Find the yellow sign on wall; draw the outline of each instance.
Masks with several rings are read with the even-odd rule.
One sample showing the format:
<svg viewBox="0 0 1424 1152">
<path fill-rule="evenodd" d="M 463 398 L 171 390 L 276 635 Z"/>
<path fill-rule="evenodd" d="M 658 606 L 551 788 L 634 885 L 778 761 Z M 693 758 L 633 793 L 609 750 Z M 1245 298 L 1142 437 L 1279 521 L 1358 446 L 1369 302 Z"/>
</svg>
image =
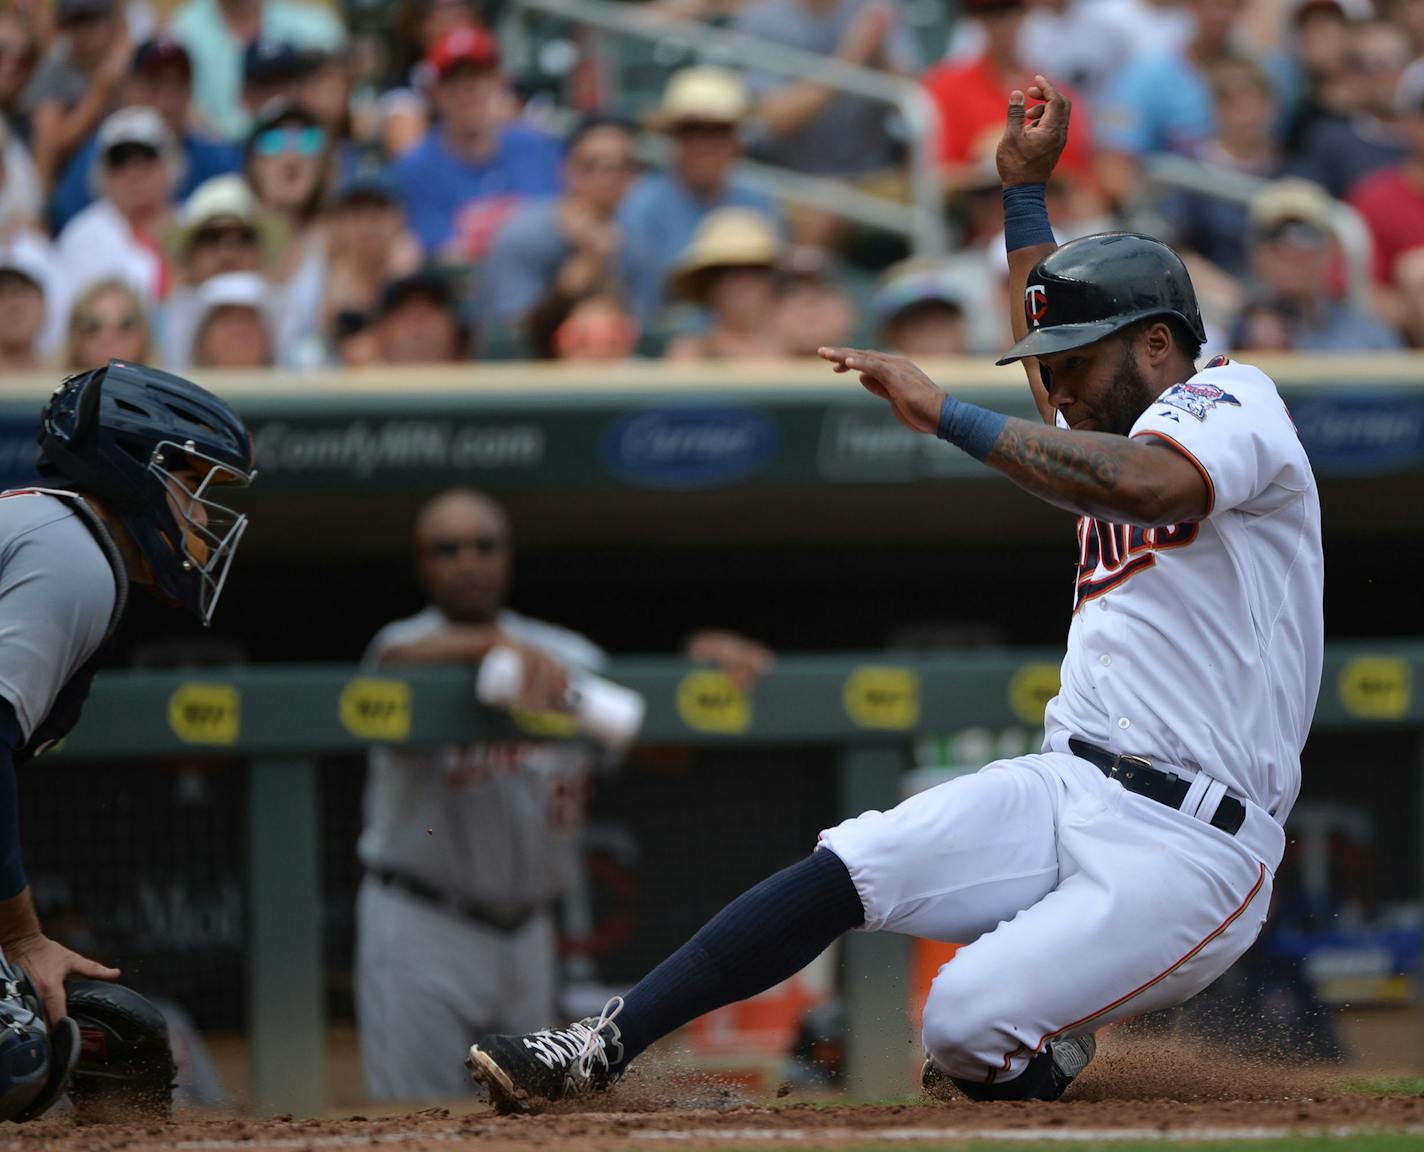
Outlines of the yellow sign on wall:
<svg viewBox="0 0 1424 1152">
<path fill-rule="evenodd" d="M 169 698 L 168 717 L 170 727 L 178 739 L 190 744 L 231 745 L 237 743 L 240 727 L 240 698 L 238 690 L 230 685 L 206 683 L 184 683 L 176 689 Z"/>
<path fill-rule="evenodd" d="M 843 703 L 847 714 L 854 723 L 868 729 L 899 731 L 913 729 L 920 719 L 920 685 L 918 673 L 910 669 L 890 666 L 862 666 L 854 670 L 846 679 L 843 690 Z"/>
<path fill-rule="evenodd" d="M 676 699 L 679 716 L 688 727 L 698 731 L 719 734 L 739 734 L 747 731 L 751 724 L 752 708 L 750 697 L 740 689 L 721 671 L 705 669 L 688 673 L 679 684 Z"/>
<path fill-rule="evenodd" d="M 1341 700 L 1346 710 L 1353 716 L 1372 719 L 1401 719 L 1409 713 L 1412 696 L 1411 669 L 1408 660 L 1390 657 L 1360 656 L 1347 661 L 1341 670 L 1339 688 Z"/>
<path fill-rule="evenodd" d="M 1058 693 L 1060 686 L 1060 669 L 1058 665 L 1040 662 L 1022 665 L 1014 674 L 1009 683 L 1009 702 L 1014 713 L 1022 723 L 1038 726 L 1043 723 L 1047 703 Z"/>
<path fill-rule="evenodd" d="M 386 742 L 399 742 L 409 739 L 412 711 L 410 686 L 404 681 L 369 678 L 358 678 L 349 682 L 342 690 L 339 700 L 339 714 L 342 725 L 352 735 L 359 739 Z"/>
</svg>

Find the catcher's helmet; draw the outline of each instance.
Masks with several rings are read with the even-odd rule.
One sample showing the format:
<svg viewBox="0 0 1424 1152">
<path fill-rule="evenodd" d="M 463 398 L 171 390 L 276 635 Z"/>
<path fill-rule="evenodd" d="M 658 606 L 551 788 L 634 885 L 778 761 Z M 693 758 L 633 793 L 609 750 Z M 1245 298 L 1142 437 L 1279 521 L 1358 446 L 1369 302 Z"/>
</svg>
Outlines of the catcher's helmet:
<svg viewBox="0 0 1424 1152">
<path fill-rule="evenodd" d="M 41 1094 L 49 1077 L 51 1058 L 49 1037 L 41 1006 L 23 969 L 11 964 L 0 954 L 0 1121 L 19 1119 Z"/>
<path fill-rule="evenodd" d="M 68 377 L 56 389 L 42 411 L 39 433 L 41 474 L 59 474 L 75 488 L 96 497 L 119 518 L 147 562 L 158 591 L 209 622 L 248 519 L 206 497 L 215 485 L 245 485 L 254 477 L 251 439 L 241 419 L 224 401 L 185 379 L 148 367 L 112 360 L 105 367 Z M 176 473 L 191 470 L 198 477 L 191 486 Z"/>
<path fill-rule="evenodd" d="M 1178 316 L 1200 341 L 1206 338 L 1195 294 L 1184 262 L 1171 248 L 1157 240 L 1139 234 L 1122 232 L 1092 235 L 1068 242 L 1038 261 L 1027 279 L 1024 306 L 1030 330 L 997 364 L 1008 364 L 1023 358 L 1060 352 L 1089 345 L 1136 321 L 1155 316 Z"/>
</svg>

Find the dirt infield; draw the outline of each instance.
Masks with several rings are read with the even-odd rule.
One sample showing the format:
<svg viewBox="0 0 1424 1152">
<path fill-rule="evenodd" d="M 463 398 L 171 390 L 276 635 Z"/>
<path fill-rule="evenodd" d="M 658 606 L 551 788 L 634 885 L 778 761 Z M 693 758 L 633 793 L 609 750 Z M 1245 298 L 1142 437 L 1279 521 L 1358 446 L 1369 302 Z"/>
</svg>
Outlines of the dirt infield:
<svg viewBox="0 0 1424 1152">
<path fill-rule="evenodd" d="M 886 1143 L 915 1145 L 1053 1135 L 1055 1144 L 1076 1134 L 1086 1142 L 1129 1137 L 1262 1138 L 1303 1131 L 1351 1132 L 1382 1129 L 1424 1132 L 1424 1099 L 1352 1096 L 1315 1099 L 1197 1103 L 1154 1101 L 1081 1101 L 1056 1104 L 824 1106 L 739 1106 L 720 1111 L 710 1109 L 569 1114 L 503 1119 L 478 1106 L 464 1113 L 445 1109 L 374 1119 L 267 1120 L 209 1119 L 157 1124 L 82 1126 L 69 1119 L 47 1120 L 0 1132 L 0 1148 L 29 1152 L 251 1152 L 375 1147 L 400 1152 L 530 1152 L 534 1149 L 585 1152 L 647 1147 L 829 1147 Z"/>
<path fill-rule="evenodd" d="M 282 1152 L 372 1147 L 395 1152 L 534 1152 L 601 1152 L 639 1148 L 800 1147 L 808 1150 L 846 1146 L 947 1144 L 1014 1139 L 1102 1143 L 1126 1139 L 1189 1138 L 1255 1140 L 1303 1132 L 1407 1131 L 1424 1138 L 1424 1095 L 1378 1095 L 1346 1091 L 1337 1072 L 1304 1072 L 1119 1042 L 1106 1048 L 1068 1098 L 1058 1103 L 976 1104 L 961 1100 L 942 1103 L 853 1104 L 799 1101 L 794 1094 L 772 1101 L 747 1100 L 713 1081 L 675 1073 L 633 1073 L 605 1097 L 530 1117 L 498 1117 L 482 1102 L 396 1115 L 310 1119 L 187 1118 L 165 1123 L 83 1125 L 64 1117 L 0 1129 L 0 1150 L 7 1152 Z"/>
</svg>

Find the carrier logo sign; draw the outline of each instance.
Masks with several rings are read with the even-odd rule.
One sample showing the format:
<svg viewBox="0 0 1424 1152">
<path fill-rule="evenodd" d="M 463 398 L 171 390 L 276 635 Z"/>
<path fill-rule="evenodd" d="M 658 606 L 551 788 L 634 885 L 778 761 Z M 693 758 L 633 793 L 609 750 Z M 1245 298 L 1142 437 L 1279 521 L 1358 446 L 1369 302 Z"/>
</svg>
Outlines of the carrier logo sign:
<svg viewBox="0 0 1424 1152">
<path fill-rule="evenodd" d="M 775 454 L 780 440 L 777 425 L 766 414 L 751 408 L 695 406 L 641 410 L 618 419 L 604 431 L 599 450 L 605 468 L 616 477 L 633 486 L 664 489 L 700 489 L 730 486 L 765 469 Z"/>
<path fill-rule="evenodd" d="M 1316 471 L 1344 475 L 1378 474 L 1415 467 L 1424 459 L 1424 402 L 1414 395 L 1377 394 L 1373 395 L 1335 395 L 1314 397 L 1292 406 L 1292 417 L 1302 442 Z"/>
<path fill-rule="evenodd" d="M 1041 283 L 1027 286 L 1024 299 L 1025 313 L 1030 325 L 1036 327 L 1040 325 L 1047 312 L 1047 296 L 1045 287 Z"/>
</svg>

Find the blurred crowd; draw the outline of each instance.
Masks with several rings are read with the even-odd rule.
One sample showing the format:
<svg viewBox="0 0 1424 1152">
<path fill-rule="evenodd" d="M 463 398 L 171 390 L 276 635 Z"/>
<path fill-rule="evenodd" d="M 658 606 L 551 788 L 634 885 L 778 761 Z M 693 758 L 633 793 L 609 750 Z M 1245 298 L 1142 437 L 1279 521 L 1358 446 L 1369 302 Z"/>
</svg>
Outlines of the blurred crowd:
<svg viewBox="0 0 1424 1152">
<path fill-rule="evenodd" d="M 575 70 L 556 96 L 530 83 L 502 42 L 498 9 L 465 0 L 408 0 L 382 5 L 291 0 L 0 0 L 0 366 L 80 370 L 119 356 L 171 368 L 312 368 L 519 358 L 612 362 L 626 359 L 725 360 L 810 356 L 819 344 L 859 340 L 918 356 L 992 353 L 1009 343 L 1001 213 L 993 157 L 1009 91 L 1043 72 L 1074 99 L 1071 141 L 1048 193 L 1059 240 L 1119 226 L 1153 232 L 1188 256 L 1216 350 L 1375 351 L 1424 346 L 1424 0 L 963 0 L 943 51 L 932 61 L 894 0 L 642 0 L 672 16 L 704 20 L 772 44 L 919 81 L 939 115 L 935 139 L 916 142 L 893 107 L 787 75 L 696 62 L 669 72 L 636 118 L 619 118 L 594 69 Z M 838 216 L 813 196 L 779 201 L 741 165 L 747 159 L 893 201 L 909 197 L 909 151 L 927 144 L 939 173 L 949 254 L 917 257 L 902 238 Z M 1178 156 L 1198 178 L 1163 182 L 1160 159 Z"/>
</svg>

